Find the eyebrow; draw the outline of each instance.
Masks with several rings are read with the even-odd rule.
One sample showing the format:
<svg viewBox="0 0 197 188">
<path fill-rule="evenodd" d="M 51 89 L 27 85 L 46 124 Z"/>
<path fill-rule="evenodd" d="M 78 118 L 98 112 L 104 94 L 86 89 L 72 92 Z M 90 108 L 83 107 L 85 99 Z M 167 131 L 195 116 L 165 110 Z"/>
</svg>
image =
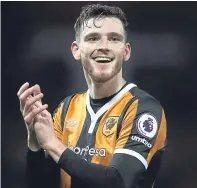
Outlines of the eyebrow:
<svg viewBox="0 0 197 188">
<path fill-rule="evenodd" d="M 122 34 L 115 32 L 110 32 L 106 34 L 109 36 L 113 36 L 113 35 L 117 36 L 121 39 L 125 38 L 124 37 Z M 86 39 L 91 36 L 97 36 L 101 34 L 97 32 L 90 32 L 92 33 L 87 33 L 89 34 L 85 35 L 84 39 Z"/>
</svg>

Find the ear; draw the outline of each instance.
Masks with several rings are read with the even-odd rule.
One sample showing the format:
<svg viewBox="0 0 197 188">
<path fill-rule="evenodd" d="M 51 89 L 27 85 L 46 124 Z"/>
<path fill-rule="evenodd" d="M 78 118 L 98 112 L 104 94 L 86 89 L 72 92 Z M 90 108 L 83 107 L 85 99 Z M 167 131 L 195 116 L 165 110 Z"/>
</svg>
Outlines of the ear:
<svg viewBox="0 0 197 188">
<path fill-rule="evenodd" d="M 123 56 L 124 60 L 124 61 L 128 61 L 130 57 L 131 53 L 131 45 L 128 43 L 126 43 L 125 47 L 124 58 Z"/>
<path fill-rule="evenodd" d="M 73 55 L 75 59 L 75 60 L 79 61 L 80 59 L 80 51 L 78 43 L 75 41 L 73 42 L 72 42 L 71 46 L 71 50 Z"/>
</svg>

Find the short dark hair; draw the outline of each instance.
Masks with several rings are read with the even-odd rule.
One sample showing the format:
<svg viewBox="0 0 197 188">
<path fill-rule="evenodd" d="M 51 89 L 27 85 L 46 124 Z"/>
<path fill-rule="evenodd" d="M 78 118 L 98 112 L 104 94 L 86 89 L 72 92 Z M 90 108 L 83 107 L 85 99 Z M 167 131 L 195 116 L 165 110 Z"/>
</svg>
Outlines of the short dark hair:
<svg viewBox="0 0 197 188">
<path fill-rule="evenodd" d="M 84 23 L 87 27 L 87 23 L 89 19 L 94 18 L 94 24 L 96 28 L 95 22 L 95 18 L 96 19 L 103 17 L 113 17 L 117 18 L 122 22 L 125 32 L 125 38 L 127 38 L 127 29 L 128 23 L 124 12 L 123 12 L 121 8 L 115 6 L 111 6 L 98 4 L 90 4 L 92 5 L 87 5 L 83 7 L 82 8 L 80 15 L 77 19 L 75 24 L 74 27 L 75 31 L 75 35 L 76 39 L 79 39 L 80 37 L 80 32 L 82 27 L 84 27 Z"/>
</svg>

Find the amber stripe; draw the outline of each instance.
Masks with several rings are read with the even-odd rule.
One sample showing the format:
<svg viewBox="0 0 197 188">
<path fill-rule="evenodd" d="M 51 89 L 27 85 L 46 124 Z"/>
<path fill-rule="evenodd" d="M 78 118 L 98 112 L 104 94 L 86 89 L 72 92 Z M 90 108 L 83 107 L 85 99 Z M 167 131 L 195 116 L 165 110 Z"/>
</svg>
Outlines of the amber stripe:
<svg viewBox="0 0 197 188">
<path fill-rule="evenodd" d="M 117 140 L 117 144 L 116 149 L 123 148 L 127 142 L 131 133 L 133 126 L 133 124 L 137 111 L 138 108 L 137 108 L 139 101 L 140 100 L 137 100 L 133 102 L 133 103 L 128 109 L 127 113 L 125 114 L 125 118 L 123 122 L 122 128 L 120 132 L 119 139 Z"/>
<path fill-rule="evenodd" d="M 61 141 L 62 141 L 62 134 L 63 134 L 61 126 L 61 113 L 63 105 L 63 102 L 54 114 L 53 118 L 54 126 L 54 131 L 57 138 Z"/>
<path fill-rule="evenodd" d="M 79 138 L 85 121 L 86 115 L 86 94 L 76 94 L 71 100 L 67 113 L 64 123 L 63 138 L 62 142 L 67 146 L 69 141 L 69 145 L 76 146 L 77 143 Z M 71 186 L 71 178 L 66 172 L 62 170 L 61 174 L 62 182 L 62 188 L 70 188 Z M 76 120 L 80 123 L 77 126 L 76 130 L 72 131 L 72 130 L 67 129 L 66 124 L 66 120 Z"/>
<path fill-rule="evenodd" d="M 162 117 L 159 130 L 156 140 L 154 145 L 150 151 L 147 158 L 147 162 L 149 163 L 153 156 L 156 152 L 157 151 L 162 148 L 164 147 L 166 138 L 166 130 L 167 132 L 166 124 L 166 120 L 165 115 L 163 109 L 162 112 Z"/>
</svg>

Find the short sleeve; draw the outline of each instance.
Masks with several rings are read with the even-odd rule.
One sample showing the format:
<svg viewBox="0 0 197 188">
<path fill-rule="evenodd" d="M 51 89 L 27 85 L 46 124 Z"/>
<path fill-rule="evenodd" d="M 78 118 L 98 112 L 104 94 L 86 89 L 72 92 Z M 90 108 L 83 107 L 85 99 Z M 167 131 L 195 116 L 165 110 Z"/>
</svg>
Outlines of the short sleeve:
<svg viewBox="0 0 197 188">
<path fill-rule="evenodd" d="M 126 154 L 134 157 L 138 159 L 145 167 L 147 169 L 149 163 L 156 152 L 165 146 L 166 140 L 166 121 L 164 111 L 161 105 L 153 98 L 149 97 L 146 97 L 142 99 L 137 99 L 128 109 L 124 119 L 122 123 L 122 127 L 120 131 L 119 137 L 117 141 L 116 148 L 114 154 L 119 153 Z"/>
</svg>

